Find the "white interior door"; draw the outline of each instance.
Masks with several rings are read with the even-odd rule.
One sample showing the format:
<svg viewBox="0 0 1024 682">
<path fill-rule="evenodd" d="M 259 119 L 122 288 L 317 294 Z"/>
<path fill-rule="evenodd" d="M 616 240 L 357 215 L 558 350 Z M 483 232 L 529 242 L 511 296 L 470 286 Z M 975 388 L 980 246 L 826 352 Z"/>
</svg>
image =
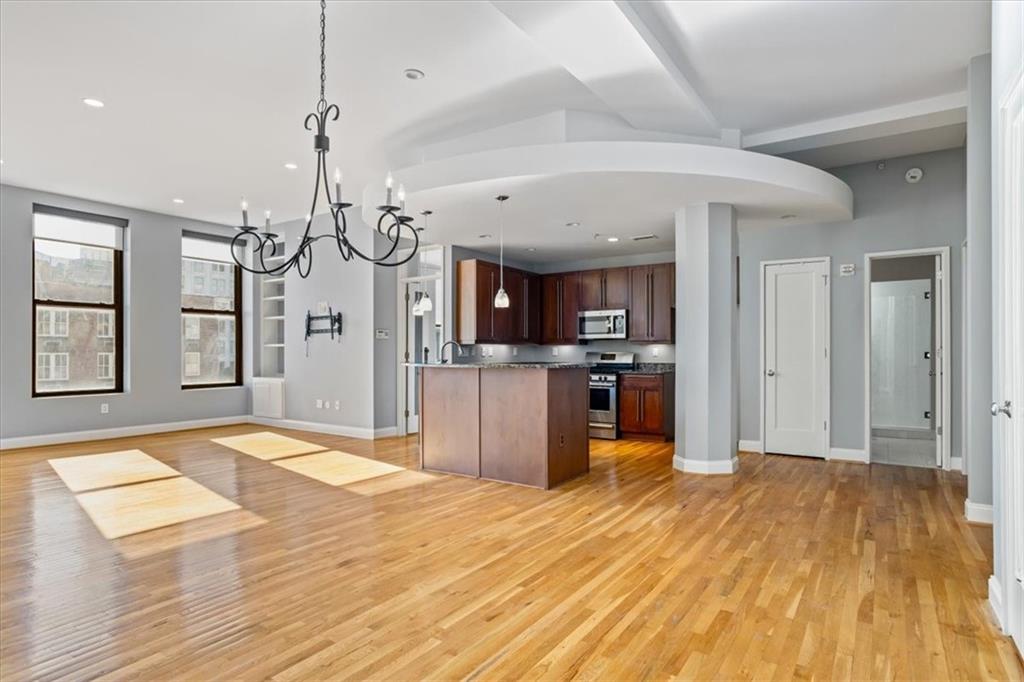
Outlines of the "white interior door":
<svg viewBox="0 0 1024 682">
<path fill-rule="evenodd" d="M 764 266 L 763 368 L 764 452 L 823 457 L 827 456 L 828 384 L 828 343 L 829 265 L 827 259 L 797 262 L 771 263 Z"/>
<path fill-rule="evenodd" d="M 1002 485 L 1003 505 L 996 523 L 1004 543 L 1002 581 L 1005 604 L 1004 626 L 1020 650 L 1024 650 L 1024 269 L 1024 78 L 1020 78 L 999 109 L 1000 137 L 1003 141 L 998 157 L 998 188 L 993 240 L 993 317 L 994 323 L 993 364 L 993 387 L 994 447 L 1003 472 L 996 480 Z"/>
</svg>

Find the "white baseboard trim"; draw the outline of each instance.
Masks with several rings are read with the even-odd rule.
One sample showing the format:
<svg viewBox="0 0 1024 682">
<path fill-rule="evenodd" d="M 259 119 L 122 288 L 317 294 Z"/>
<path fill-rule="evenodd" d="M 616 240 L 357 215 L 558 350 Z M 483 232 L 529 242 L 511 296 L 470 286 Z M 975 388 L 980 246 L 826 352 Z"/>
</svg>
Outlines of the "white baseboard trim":
<svg viewBox="0 0 1024 682">
<path fill-rule="evenodd" d="M 374 439 L 386 438 L 391 437 L 397 436 L 398 432 L 398 426 L 392 426 L 388 427 L 374 428 Z"/>
<path fill-rule="evenodd" d="M 730 460 L 705 460 L 687 459 L 678 455 L 673 455 L 673 467 L 678 470 L 688 473 L 693 473 L 705 475 L 729 475 L 735 473 L 739 468 L 739 461 L 738 457 L 734 455 Z"/>
<path fill-rule="evenodd" d="M 748 452 L 763 453 L 763 447 L 760 440 L 738 440 L 738 450 Z"/>
<path fill-rule="evenodd" d="M 850 462 L 869 463 L 868 454 L 862 449 L 855 449 L 831 447 L 828 456 L 828 460 L 848 461 Z"/>
<path fill-rule="evenodd" d="M 183 421 L 99 429 L 7 438 L 0 439 L 0 450 L 41 446 L 75 442 L 82 442 L 126 437 L 228 425 L 244 423 L 248 423 L 250 418 L 245 415 L 240 416 L 200 419 Z"/>
<path fill-rule="evenodd" d="M 371 428 L 342 425 L 287 419 L 277 419 L 258 417 L 249 417 L 249 423 L 299 430 L 358 438 L 368 440 L 375 439 L 375 430 Z"/>
<path fill-rule="evenodd" d="M 991 575 L 988 581 L 988 600 L 997 623 L 1002 631 L 1005 633 L 1003 597 L 1002 592 L 1001 585 L 995 575 Z"/>
<path fill-rule="evenodd" d="M 968 522 L 980 524 L 993 525 L 993 506 L 989 504 L 974 503 L 968 499 L 965 502 L 965 517 Z"/>
<path fill-rule="evenodd" d="M 950 462 L 950 469 L 956 471 L 960 471 L 961 473 L 965 473 L 963 469 L 963 457 L 951 457 Z"/>
</svg>

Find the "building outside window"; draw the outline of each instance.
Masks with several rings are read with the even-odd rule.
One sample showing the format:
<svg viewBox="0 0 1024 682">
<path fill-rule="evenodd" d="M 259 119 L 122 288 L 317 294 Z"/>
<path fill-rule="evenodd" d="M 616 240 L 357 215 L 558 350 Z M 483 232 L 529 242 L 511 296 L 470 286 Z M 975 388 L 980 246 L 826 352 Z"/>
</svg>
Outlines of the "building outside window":
<svg viewBox="0 0 1024 682">
<path fill-rule="evenodd" d="M 238 385 L 242 384 L 241 347 L 241 271 L 231 262 L 230 241 L 223 238 L 184 232 L 182 240 L 182 273 L 189 272 L 192 276 L 182 278 L 181 305 L 182 388 Z"/>
<path fill-rule="evenodd" d="M 122 252 L 126 220 L 36 204 L 33 208 L 33 350 L 36 368 L 33 397 L 123 391 L 123 322 L 122 303 L 123 287 Z M 107 358 L 102 372 L 98 359 L 102 353 Z"/>
</svg>

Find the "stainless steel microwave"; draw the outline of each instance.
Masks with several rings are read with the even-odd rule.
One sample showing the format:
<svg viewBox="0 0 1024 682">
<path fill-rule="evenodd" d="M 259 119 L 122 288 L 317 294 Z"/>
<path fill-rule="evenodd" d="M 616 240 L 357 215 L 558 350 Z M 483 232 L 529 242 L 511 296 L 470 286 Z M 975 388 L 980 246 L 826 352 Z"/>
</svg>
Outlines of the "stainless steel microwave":
<svg viewBox="0 0 1024 682">
<path fill-rule="evenodd" d="M 627 339 L 627 311 L 623 309 L 617 310 L 585 311 L 578 313 L 578 339 L 583 340 L 614 339 Z"/>
</svg>

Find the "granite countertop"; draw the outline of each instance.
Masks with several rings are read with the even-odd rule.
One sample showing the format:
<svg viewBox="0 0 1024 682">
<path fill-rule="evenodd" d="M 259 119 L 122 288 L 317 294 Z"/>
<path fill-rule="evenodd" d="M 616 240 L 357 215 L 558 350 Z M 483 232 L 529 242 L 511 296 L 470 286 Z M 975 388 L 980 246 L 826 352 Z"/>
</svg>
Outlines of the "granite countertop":
<svg viewBox="0 0 1024 682">
<path fill-rule="evenodd" d="M 676 367 L 674 363 L 638 363 L 633 369 L 620 371 L 620 374 L 662 374 L 675 372 Z"/>
<path fill-rule="evenodd" d="M 537 362 L 503 363 L 499 362 L 491 363 L 447 363 L 443 364 L 435 363 L 403 363 L 409 366 L 417 367 L 440 368 L 471 368 L 494 369 L 564 369 L 587 368 L 592 366 L 587 363 L 541 363 Z"/>
</svg>

